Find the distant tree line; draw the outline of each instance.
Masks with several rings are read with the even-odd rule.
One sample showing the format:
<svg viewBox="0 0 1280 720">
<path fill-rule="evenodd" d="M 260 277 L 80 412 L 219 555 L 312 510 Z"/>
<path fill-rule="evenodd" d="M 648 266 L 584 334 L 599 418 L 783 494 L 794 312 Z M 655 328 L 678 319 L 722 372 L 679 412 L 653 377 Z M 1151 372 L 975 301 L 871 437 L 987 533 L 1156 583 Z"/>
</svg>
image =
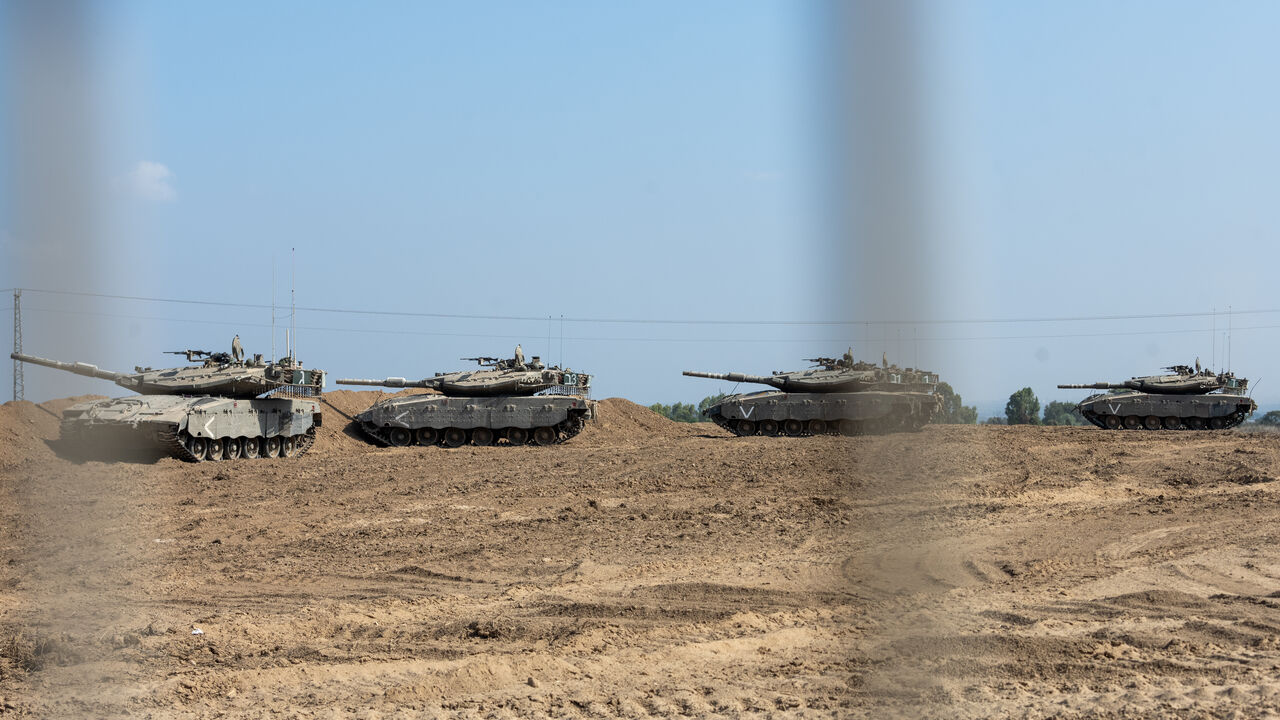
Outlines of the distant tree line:
<svg viewBox="0 0 1280 720">
<path fill-rule="evenodd" d="M 701 413 L 718 402 L 727 395 L 721 393 L 716 395 L 705 397 L 696 405 L 677 402 L 670 405 L 659 403 L 652 404 L 649 408 L 656 413 L 676 422 L 694 423 L 708 421 Z"/>
<path fill-rule="evenodd" d="M 1006 404 L 1004 417 L 990 417 L 985 420 L 984 424 L 1016 425 L 1023 424 L 1053 426 L 1086 426 L 1087 422 L 1071 402 L 1053 401 L 1044 406 L 1042 414 L 1040 402 L 1030 387 L 1025 387 L 1011 394 Z"/>
<path fill-rule="evenodd" d="M 1071 403 L 1058 401 L 1050 402 L 1042 408 L 1032 389 L 1028 387 L 1017 391 L 1011 395 L 1007 404 L 1004 417 L 989 417 L 982 423 L 1003 425 L 1024 424 L 1060 426 L 1071 426 L 1088 424 Z M 943 399 L 942 411 L 933 422 L 944 424 L 976 424 L 978 420 L 977 406 L 965 406 L 960 395 L 946 382 L 938 382 L 937 392 Z"/>
</svg>

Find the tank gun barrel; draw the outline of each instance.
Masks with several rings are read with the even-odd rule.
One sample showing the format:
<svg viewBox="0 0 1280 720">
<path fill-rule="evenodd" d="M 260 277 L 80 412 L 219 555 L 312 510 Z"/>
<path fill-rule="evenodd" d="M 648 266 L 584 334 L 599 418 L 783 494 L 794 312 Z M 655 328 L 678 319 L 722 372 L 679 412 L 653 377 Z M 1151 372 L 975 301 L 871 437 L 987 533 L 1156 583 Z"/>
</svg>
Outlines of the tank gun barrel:
<svg viewBox="0 0 1280 720">
<path fill-rule="evenodd" d="M 781 388 L 785 385 L 785 380 L 774 377 L 752 375 L 740 373 L 712 373 L 692 371 L 684 371 L 682 375 L 693 377 L 759 384 L 763 384 Z"/>
<path fill-rule="evenodd" d="M 348 385 L 401 388 L 437 388 L 439 383 L 434 379 L 411 381 L 401 377 L 389 377 L 381 380 L 371 379 L 350 379 L 342 378 L 335 381 L 338 385 Z"/>
<path fill-rule="evenodd" d="M 127 383 L 128 376 L 124 374 L 100 369 L 94 365 L 80 362 L 68 363 L 20 353 L 11 353 L 10 358 L 24 362 L 61 370 L 84 376 L 114 381 L 119 383 L 123 380 Z"/>
</svg>

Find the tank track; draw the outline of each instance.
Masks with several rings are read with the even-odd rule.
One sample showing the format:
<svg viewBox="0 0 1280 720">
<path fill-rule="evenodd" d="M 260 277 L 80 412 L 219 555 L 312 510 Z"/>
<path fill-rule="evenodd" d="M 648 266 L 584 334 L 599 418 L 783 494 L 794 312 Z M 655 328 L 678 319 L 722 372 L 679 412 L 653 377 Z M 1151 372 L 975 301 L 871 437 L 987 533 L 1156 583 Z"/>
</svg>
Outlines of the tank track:
<svg viewBox="0 0 1280 720">
<path fill-rule="evenodd" d="M 813 432 L 807 425 L 798 433 L 787 433 L 780 426 L 777 432 L 766 434 L 756 425 L 753 432 L 744 432 L 736 420 L 731 420 L 719 414 L 713 414 L 708 418 L 720 427 L 738 436 L 773 435 L 787 437 L 806 437 L 818 435 L 833 436 L 857 436 L 920 431 L 932 418 L 932 413 L 922 416 L 914 414 L 893 418 L 885 418 L 878 422 L 854 422 L 848 432 L 842 432 L 837 423 L 826 423 L 825 429 L 819 433 Z"/>
<path fill-rule="evenodd" d="M 188 449 L 186 440 L 190 437 L 185 431 L 167 431 L 162 433 L 159 438 L 161 444 L 171 456 L 184 461 L 195 463 L 207 461 L 218 462 L 224 458 L 198 458 Z M 297 444 L 293 455 L 286 459 L 292 459 L 302 456 L 311 449 L 315 441 L 315 429 L 311 428 L 304 434 L 295 436 Z M 256 459 L 262 459 L 266 456 L 259 454 Z"/>
<path fill-rule="evenodd" d="M 1123 417 L 1116 415 L 1101 415 L 1091 412 L 1082 413 L 1087 421 L 1100 428 L 1107 430 L 1163 430 L 1186 431 L 1204 431 L 1236 428 L 1247 419 L 1249 412 L 1239 411 L 1230 415 L 1220 417 L 1223 422 L 1221 427 L 1212 427 L 1210 420 L 1196 416 L 1178 418 L 1178 426 L 1171 428 L 1164 424 L 1165 419 L 1161 418 L 1161 426 L 1157 428 L 1148 428 L 1144 422 L 1145 418 L 1139 418 L 1140 422 L 1136 427 L 1126 425 L 1123 421 Z M 1105 420 L 1109 417 L 1116 417 L 1119 421 L 1119 425 L 1115 427 L 1108 427 Z"/>
<path fill-rule="evenodd" d="M 570 417 L 554 426 L 550 426 L 555 432 L 555 439 L 547 445 L 559 445 L 578 435 L 585 428 L 585 420 L 580 417 Z M 369 423 L 358 422 L 359 429 L 368 437 L 383 447 L 393 447 L 387 428 L 375 426 Z M 492 446 L 513 447 L 518 443 L 513 443 L 507 438 L 499 436 L 496 429 Z M 437 441 L 430 446 L 451 449 L 444 442 L 444 433 L 445 429 L 441 429 Z M 518 445 L 535 445 L 533 438 L 535 431 L 540 428 L 527 429 L 528 436 L 525 442 Z M 467 438 L 461 445 L 471 445 L 471 430 L 465 430 Z M 415 440 L 404 447 L 423 445 Z"/>
</svg>

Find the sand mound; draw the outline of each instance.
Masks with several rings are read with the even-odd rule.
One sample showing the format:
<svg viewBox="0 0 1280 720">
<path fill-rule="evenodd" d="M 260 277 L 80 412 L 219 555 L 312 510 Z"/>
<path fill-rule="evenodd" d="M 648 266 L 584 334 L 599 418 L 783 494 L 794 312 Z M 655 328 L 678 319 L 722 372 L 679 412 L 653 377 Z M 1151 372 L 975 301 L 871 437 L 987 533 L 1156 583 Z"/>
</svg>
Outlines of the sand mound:
<svg viewBox="0 0 1280 720">
<path fill-rule="evenodd" d="M 45 442 L 58 439 L 62 410 L 76 403 L 104 398 L 96 394 L 53 400 L 38 404 L 27 401 L 9 402 L 0 405 L 0 467 L 15 465 L 30 460 L 52 460 L 55 455 Z"/>
<path fill-rule="evenodd" d="M 317 441 L 310 452 L 321 455 L 366 452 L 377 447 L 364 439 L 354 425 L 354 417 L 384 398 L 437 393 L 432 390 L 414 388 L 392 393 L 375 390 L 364 391 L 352 390 L 336 390 L 325 393 L 322 399 L 321 410 L 323 417 L 322 425 L 317 434 Z"/>
<path fill-rule="evenodd" d="M 642 437 L 682 438 L 700 434 L 719 433 L 719 429 L 710 423 L 678 423 L 656 413 L 648 408 L 621 398 L 609 398 L 599 402 L 596 421 L 588 424 L 580 436 L 583 442 L 607 444 L 624 443 Z"/>
</svg>

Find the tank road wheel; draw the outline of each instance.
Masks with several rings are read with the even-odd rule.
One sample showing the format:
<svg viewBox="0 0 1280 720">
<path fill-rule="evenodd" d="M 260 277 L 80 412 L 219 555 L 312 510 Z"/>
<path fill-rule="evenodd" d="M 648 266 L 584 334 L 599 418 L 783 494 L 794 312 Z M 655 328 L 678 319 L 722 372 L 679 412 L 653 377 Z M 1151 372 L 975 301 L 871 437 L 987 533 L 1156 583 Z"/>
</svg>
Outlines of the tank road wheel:
<svg viewBox="0 0 1280 720">
<path fill-rule="evenodd" d="M 1158 430 L 1162 428 L 1163 422 L 1161 418 L 1154 416 L 1148 416 L 1144 419 L 1143 423 L 1146 429 L 1151 430 Z"/>
<path fill-rule="evenodd" d="M 187 450 L 197 462 L 204 461 L 207 455 L 207 442 L 205 438 L 197 437 L 189 437 L 185 444 Z"/>
<path fill-rule="evenodd" d="M 804 430 L 804 423 L 797 419 L 792 418 L 783 421 L 783 429 L 787 436 L 800 436 Z"/>
<path fill-rule="evenodd" d="M 1193 416 L 1186 419 L 1185 423 L 1188 428 L 1192 430 L 1203 430 L 1206 426 L 1205 420 L 1202 418 Z"/>
<path fill-rule="evenodd" d="M 759 433 L 766 436 L 776 436 L 779 431 L 779 424 L 774 420 L 770 419 L 760 420 L 758 425 Z"/>
<path fill-rule="evenodd" d="M 282 439 L 278 436 L 274 436 L 265 439 L 263 443 L 263 455 L 268 458 L 275 458 L 280 457 L 282 445 Z"/>
<path fill-rule="evenodd" d="M 430 427 L 424 427 L 417 430 L 417 444 L 425 446 L 433 446 L 438 444 L 440 440 L 440 434 L 438 430 Z"/>
<path fill-rule="evenodd" d="M 223 459 L 224 449 L 222 440 L 218 438 L 214 438 L 206 440 L 207 454 L 207 458 L 212 461 L 219 461 Z"/>
<path fill-rule="evenodd" d="M 1120 428 L 1122 425 L 1121 417 L 1113 415 L 1108 415 L 1104 417 L 1103 423 L 1107 429 L 1115 430 Z"/>
<path fill-rule="evenodd" d="M 840 419 L 837 426 L 841 435 L 848 437 L 858 435 L 858 427 L 856 421 L 849 419 Z"/>
<path fill-rule="evenodd" d="M 445 446 L 451 448 L 456 448 L 466 443 L 467 439 L 467 432 L 462 428 L 451 427 L 444 430 L 443 435 L 443 441 Z"/>
<path fill-rule="evenodd" d="M 280 457 L 291 458 L 297 455 L 298 445 L 298 439 L 293 436 L 283 438 L 281 446 Z"/>
<path fill-rule="evenodd" d="M 261 442 L 259 438 L 243 438 L 242 456 L 247 459 L 255 459 L 260 456 Z"/>
<path fill-rule="evenodd" d="M 754 422 L 747 420 L 740 420 L 737 424 L 736 429 L 737 433 L 742 436 L 750 436 L 755 435 L 757 430 L 756 425 Z"/>
<path fill-rule="evenodd" d="M 822 435 L 827 433 L 827 424 L 825 420 L 819 419 L 814 419 L 809 421 L 808 426 L 808 430 L 811 435 Z"/>
<path fill-rule="evenodd" d="M 471 440 L 472 444 L 478 446 L 490 446 L 494 444 L 495 440 L 495 435 L 491 429 L 483 427 L 478 427 L 473 430 Z"/>
<path fill-rule="evenodd" d="M 1163 421 L 1164 428 L 1170 430 L 1179 430 L 1182 426 L 1182 422 L 1180 418 L 1176 417 L 1165 417 Z"/>
<path fill-rule="evenodd" d="M 1226 419 L 1222 417 L 1212 417 L 1209 421 L 1209 427 L 1214 430 L 1220 430 L 1226 428 Z"/>
<path fill-rule="evenodd" d="M 533 434 L 533 441 L 536 445 L 543 446 L 551 445 L 555 443 L 557 438 L 557 434 L 554 428 L 550 427 L 539 427 L 534 429 Z"/>
<path fill-rule="evenodd" d="M 224 454 L 227 459 L 232 460 L 240 458 L 241 456 L 243 445 L 239 438 L 228 438 L 224 440 Z"/>
<path fill-rule="evenodd" d="M 1124 416 L 1123 423 L 1125 429 L 1132 430 L 1139 429 L 1142 425 L 1142 421 L 1140 417 L 1132 415 L 1130 416 Z"/>
<path fill-rule="evenodd" d="M 412 442 L 413 436 L 412 432 L 406 428 L 396 427 L 386 429 L 388 441 L 392 446 L 401 447 L 409 445 Z"/>
<path fill-rule="evenodd" d="M 505 436 L 509 443 L 513 445 L 524 445 L 528 440 L 528 431 L 523 428 L 510 428 L 505 431 Z"/>
</svg>

